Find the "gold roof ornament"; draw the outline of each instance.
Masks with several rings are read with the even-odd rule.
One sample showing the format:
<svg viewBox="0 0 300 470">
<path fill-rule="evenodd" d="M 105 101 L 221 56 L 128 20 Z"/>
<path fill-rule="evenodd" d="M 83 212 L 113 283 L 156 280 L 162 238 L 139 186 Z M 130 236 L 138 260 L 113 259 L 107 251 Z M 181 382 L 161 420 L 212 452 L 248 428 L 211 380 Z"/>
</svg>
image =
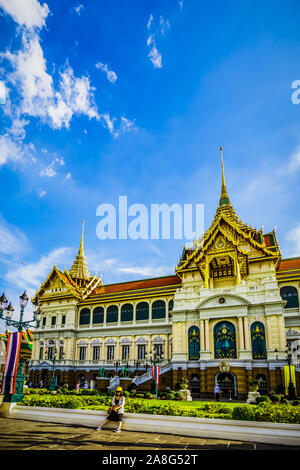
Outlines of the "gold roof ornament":
<svg viewBox="0 0 300 470">
<path fill-rule="evenodd" d="M 223 156 L 223 148 L 224 147 L 220 146 L 221 158 L 222 180 L 221 187 L 221 195 L 219 205 L 221 206 L 225 205 L 230 204 L 229 196 L 228 195 L 226 186 L 225 181 L 224 171 Z"/>
<path fill-rule="evenodd" d="M 86 264 L 86 259 L 84 255 L 83 235 L 84 233 L 84 224 L 85 220 L 83 220 L 82 232 L 80 246 L 78 252 L 71 269 L 70 269 L 69 273 L 72 278 L 72 279 L 85 281 L 89 281 L 91 277 Z"/>
</svg>

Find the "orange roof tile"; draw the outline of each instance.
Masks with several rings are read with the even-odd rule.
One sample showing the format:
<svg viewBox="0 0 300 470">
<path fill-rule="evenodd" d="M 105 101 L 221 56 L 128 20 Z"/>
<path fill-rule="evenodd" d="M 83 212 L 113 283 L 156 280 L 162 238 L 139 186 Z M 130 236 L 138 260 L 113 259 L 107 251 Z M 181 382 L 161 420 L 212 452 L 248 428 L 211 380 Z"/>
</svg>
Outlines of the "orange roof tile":
<svg viewBox="0 0 300 470">
<path fill-rule="evenodd" d="M 296 269 L 300 269 L 300 257 L 298 258 L 283 259 L 280 263 L 279 270 L 277 271 L 291 270 Z"/>
<path fill-rule="evenodd" d="M 178 276 L 174 275 L 173 276 L 169 276 L 158 278 L 149 279 L 133 281 L 121 283 L 99 286 L 93 291 L 92 295 L 106 294 L 110 293 L 127 291 L 152 288 L 173 285 L 177 285 L 181 284 L 181 280 Z"/>
</svg>

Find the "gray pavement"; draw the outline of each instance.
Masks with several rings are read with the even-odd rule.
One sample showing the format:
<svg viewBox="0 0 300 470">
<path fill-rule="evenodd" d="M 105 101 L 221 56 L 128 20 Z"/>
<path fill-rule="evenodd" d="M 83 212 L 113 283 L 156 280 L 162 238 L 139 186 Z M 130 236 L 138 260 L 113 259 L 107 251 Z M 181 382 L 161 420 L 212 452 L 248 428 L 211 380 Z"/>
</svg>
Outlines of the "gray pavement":
<svg viewBox="0 0 300 470">
<path fill-rule="evenodd" d="M 97 431 L 88 427 L 39 422 L 5 418 L 0 418 L 0 451 L 5 450 L 56 450 L 130 450 L 134 451 L 139 450 L 233 450 L 299 450 L 299 447 L 275 445 L 216 439 L 178 436 L 156 433 L 123 431 L 119 434 L 114 433 L 112 429 Z"/>
</svg>

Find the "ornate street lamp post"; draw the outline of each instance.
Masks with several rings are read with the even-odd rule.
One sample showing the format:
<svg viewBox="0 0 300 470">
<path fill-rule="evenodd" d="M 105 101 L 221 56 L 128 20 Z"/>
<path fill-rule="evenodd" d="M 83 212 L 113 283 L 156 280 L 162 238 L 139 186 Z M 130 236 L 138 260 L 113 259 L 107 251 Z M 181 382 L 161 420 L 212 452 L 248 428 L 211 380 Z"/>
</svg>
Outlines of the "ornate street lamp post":
<svg viewBox="0 0 300 470">
<path fill-rule="evenodd" d="M 288 396 L 289 400 L 293 400 L 296 399 L 296 394 L 294 385 L 292 381 L 291 371 L 292 357 L 292 352 L 290 344 L 287 344 L 286 347 L 286 352 L 287 356 L 286 358 L 289 368 L 289 377 L 290 379 L 288 389 Z"/>
<path fill-rule="evenodd" d="M 56 362 L 60 362 L 61 359 L 63 359 L 64 353 L 63 351 L 61 354 L 62 358 L 61 356 L 58 360 L 56 357 L 57 353 L 57 349 L 56 346 L 52 347 L 49 347 L 48 345 L 47 358 L 48 360 L 52 362 L 52 374 L 49 382 L 49 386 L 48 390 L 50 391 L 54 391 L 55 389 L 55 366 Z M 51 352 L 50 354 L 50 350 L 51 348 Z"/>
<path fill-rule="evenodd" d="M 29 327 L 31 323 L 35 322 L 36 327 L 38 327 L 40 322 L 38 318 L 39 314 L 41 313 L 40 309 L 40 305 L 38 299 L 34 302 L 35 310 L 33 315 L 33 319 L 29 321 L 23 321 L 24 311 L 29 300 L 25 290 L 24 292 L 20 297 L 20 315 L 19 320 L 15 320 L 10 317 L 15 310 L 5 297 L 5 293 L 4 292 L 0 298 L 0 318 L 4 320 L 6 326 L 12 326 L 17 329 L 18 332 L 21 332 Z M 3 401 L 8 402 L 18 402 L 22 400 L 24 396 L 23 393 L 24 380 L 25 378 L 23 372 L 25 360 L 21 354 L 19 354 L 18 365 L 16 379 L 15 394 L 5 394 Z"/>
</svg>

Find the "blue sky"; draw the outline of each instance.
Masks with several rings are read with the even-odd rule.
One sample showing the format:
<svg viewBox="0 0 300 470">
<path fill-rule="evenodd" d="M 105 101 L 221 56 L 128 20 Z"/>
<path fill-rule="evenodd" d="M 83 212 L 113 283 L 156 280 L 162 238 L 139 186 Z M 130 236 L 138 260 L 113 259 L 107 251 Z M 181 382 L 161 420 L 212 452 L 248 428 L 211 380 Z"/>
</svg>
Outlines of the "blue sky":
<svg viewBox="0 0 300 470">
<path fill-rule="evenodd" d="M 232 204 L 242 220 L 267 232 L 275 227 L 284 258 L 300 255 L 299 179 L 300 171 L 300 106 L 292 103 L 292 82 L 300 79 L 300 35 L 298 22 L 300 6 L 298 1 L 217 1 L 212 3 L 196 0 L 145 1 L 141 0 L 84 0 L 74 1 L 0 0 L 0 175 L 1 179 L 0 236 L 0 285 L 16 308 L 18 295 L 26 288 L 31 296 L 45 279 L 53 265 L 70 268 L 79 246 L 82 219 L 85 218 L 85 251 L 91 273 L 102 273 L 104 283 L 172 274 L 181 253 L 184 240 L 99 240 L 96 235 L 96 207 L 103 202 L 117 205 L 119 195 L 127 195 L 129 204 L 176 203 L 203 203 L 205 207 L 205 228 L 210 224 L 218 203 L 220 192 L 220 160 L 219 145 L 223 145 L 226 182 Z"/>
</svg>

